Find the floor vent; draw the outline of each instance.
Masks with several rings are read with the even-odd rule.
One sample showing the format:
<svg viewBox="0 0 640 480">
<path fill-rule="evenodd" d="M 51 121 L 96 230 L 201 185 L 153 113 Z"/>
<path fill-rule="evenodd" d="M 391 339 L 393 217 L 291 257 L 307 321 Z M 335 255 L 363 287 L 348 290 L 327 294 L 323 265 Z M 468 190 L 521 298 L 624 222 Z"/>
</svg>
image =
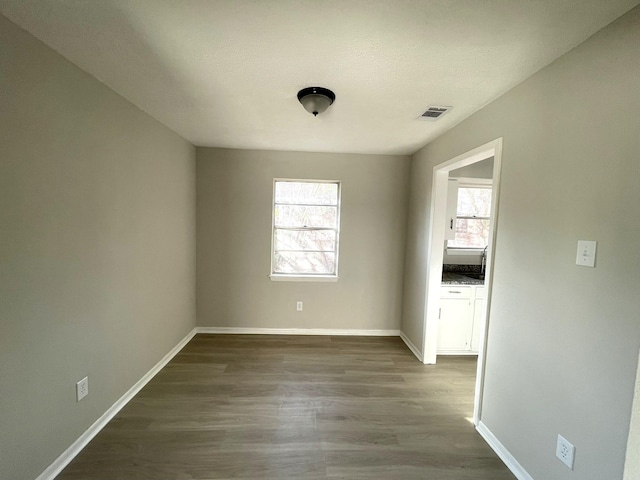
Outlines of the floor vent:
<svg viewBox="0 0 640 480">
<path fill-rule="evenodd" d="M 441 106 L 431 106 L 419 117 L 424 120 L 435 121 L 451 109 L 453 107 Z"/>
</svg>

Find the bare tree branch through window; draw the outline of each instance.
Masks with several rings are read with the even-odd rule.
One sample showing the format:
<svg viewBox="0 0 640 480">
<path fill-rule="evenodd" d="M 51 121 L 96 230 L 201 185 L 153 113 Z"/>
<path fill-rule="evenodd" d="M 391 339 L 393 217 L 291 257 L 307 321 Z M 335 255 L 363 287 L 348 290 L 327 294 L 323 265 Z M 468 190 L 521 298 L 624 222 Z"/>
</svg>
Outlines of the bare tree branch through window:
<svg viewBox="0 0 640 480">
<path fill-rule="evenodd" d="M 274 187 L 272 274 L 295 275 L 313 275 L 336 276 L 337 272 L 339 228 L 340 186 L 339 182 L 294 180 L 275 180 Z"/>
</svg>

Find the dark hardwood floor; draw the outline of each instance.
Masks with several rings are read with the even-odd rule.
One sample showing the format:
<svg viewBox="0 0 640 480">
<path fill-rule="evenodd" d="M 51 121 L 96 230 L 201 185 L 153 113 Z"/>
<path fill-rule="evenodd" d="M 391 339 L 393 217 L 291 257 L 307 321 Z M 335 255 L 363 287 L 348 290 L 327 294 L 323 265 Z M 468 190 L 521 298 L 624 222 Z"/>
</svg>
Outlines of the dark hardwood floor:
<svg viewBox="0 0 640 480">
<path fill-rule="evenodd" d="M 210 479 L 356 479 L 511 480 L 515 478 L 482 439 L 468 419 L 472 416 L 476 360 L 472 357 L 440 357 L 437 366 L 421 365 L 398 337 L 351 337 L 220 335 L 198 335 L 103 429 L 57 478 L 61 480 L 83 479 Z"/>
</svg>

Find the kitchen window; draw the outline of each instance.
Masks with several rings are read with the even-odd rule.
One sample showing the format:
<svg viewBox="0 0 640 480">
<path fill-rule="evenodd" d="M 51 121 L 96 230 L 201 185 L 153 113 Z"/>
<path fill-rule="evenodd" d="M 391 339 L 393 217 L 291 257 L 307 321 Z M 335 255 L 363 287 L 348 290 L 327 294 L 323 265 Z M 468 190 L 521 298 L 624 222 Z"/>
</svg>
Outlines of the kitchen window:
<svg viewBox="0 0 640 480">
<path fill-rule="evenodd" d="M 491 186 L 483 185 L 467 185 L 461 184 L 458 189 L 458 193 L 455 230 L 455 239 L 447 241 L 447 248 L 452 249 L 473 249 L 482 250 L 488 245 L 490 230 L 490 220 L 492 193 Z"/>
<path fill-rule="evenodd" d="M 335 181 L 276 179 L 274 183 L 273 208 L 271 280 L 307 280 L 326 281 L 337 280 L 338 270 L 338 254 L 340 222 L 340 182 Z"/>
</svg>

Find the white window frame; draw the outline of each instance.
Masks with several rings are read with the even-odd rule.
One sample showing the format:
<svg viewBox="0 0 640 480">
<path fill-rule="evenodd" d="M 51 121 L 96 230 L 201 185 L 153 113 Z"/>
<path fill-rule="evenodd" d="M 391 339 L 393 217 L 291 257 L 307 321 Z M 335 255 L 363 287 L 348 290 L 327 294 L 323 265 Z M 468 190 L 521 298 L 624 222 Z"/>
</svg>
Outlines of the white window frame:
<svg viewBox="0 0 640 480">
<path fill-rule="evenodd" d="M 493 183 L 492 179 L 474 178 L 461 177 L 457 179 L 459 180 L 458 188 L 487 188 L 492 190 L 492 202 L 494 201 L 493 196 Z M 481 254 L 484 248 L 476 247 L 475 248 L 469 247 L 449 247 L 449 242 L 452 240 L 446 240 L 446 251 L 447 255 L 476 255 Z M 491 221 L 491 217 L 458 217 L 456 211 L 456 223 L 458 218 L 466 218 L 485 219 Z"/>
<path fill-rule="evenodd" d="M 341 195 L 342 189 L 341 182 L 337 180 L 303 179 L 282 178 L 274 178 L 273 183 L 272 208 L 271 260 L 270 277 L 271 281 L 300 281 L 323 282 L 330 282 L 338 280 L 339 257 L 339 248 L 341 213 Z M 336 184 L 338 189 L 337 196 L 337 212 L 336 227 L 331 229 L 335 231 L 336 235 L 335 252 L 335 270 L 333 274 L 286 273 L 278 273 L 274 272 L 275 260 L 275 237 L 276 233 L 275 218 L 275 206 L 276 184 L 279 182 L 320 183 L 329 183 Z M 308 230 L 315 230 L 319 228 L 313 227 Z"/>
</svg>

